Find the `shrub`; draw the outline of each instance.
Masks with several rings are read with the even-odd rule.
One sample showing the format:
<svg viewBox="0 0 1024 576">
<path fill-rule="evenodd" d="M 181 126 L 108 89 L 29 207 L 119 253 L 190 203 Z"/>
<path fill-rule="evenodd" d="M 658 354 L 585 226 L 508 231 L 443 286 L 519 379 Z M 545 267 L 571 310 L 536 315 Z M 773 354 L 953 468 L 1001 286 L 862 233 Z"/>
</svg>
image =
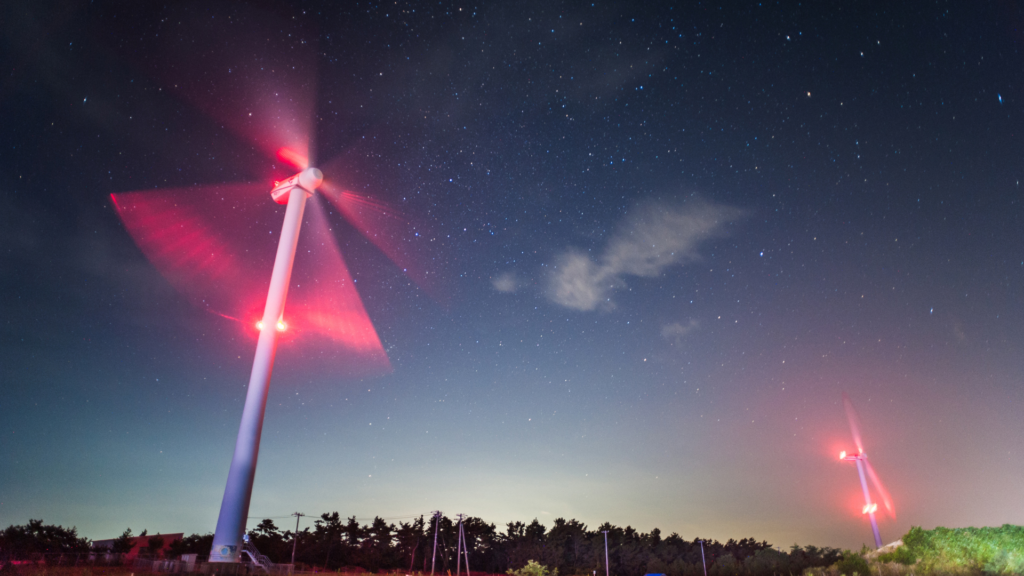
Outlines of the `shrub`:
<svg viewBox="0 0 1024 576">
<path fill-rule="evenodd" d="M 1024 554 L 999 549 L 993 557 L 982 569 L 985 574 L 1001 575 L 1005 574 L 1007 575 L 1024 574 Z"/>
<path fill-rule="evenodd" d="M 892 552 L 888 553 L 880 554 L 878 558 L 879 562 L 887 563 L 892 562 L 904 565 L 912 565 L 917 561 L 917 557 L 908 545 L 904 545 L 897 548 Z"/>
<path fill-rule="evenodd" d="M 551 571 L 546 567 L 531 559 L 532 560 L 528 560 L 527 564 L 518 570 L 509 569 L 506 573 L 511 576 L 557 576 L 558 572 L 557 568 Z"/>
<path fill-rule="evenodd" d="M 913 526 L 903 539 L 905 545 L 914 556 L 920 559 L 918 567 L 922 573 L 947 573 L 971 571 L 982 571 L 992 574 L 1009 574 L 1020 573 L 1020 565 L 1024 563 L 1024 526 L 1005 525 L 1001 527 L 961 528 L 953 529 L 938 527 L 932 531 Z"/>
<path fill-rule="evenodd" d="M 842 558 L 835 566 L 839 573 L 848 576 L 870 576 L 870 568 L 864 557 L 857 553 L 850 551 L 845 551 Z"/>
</svg>

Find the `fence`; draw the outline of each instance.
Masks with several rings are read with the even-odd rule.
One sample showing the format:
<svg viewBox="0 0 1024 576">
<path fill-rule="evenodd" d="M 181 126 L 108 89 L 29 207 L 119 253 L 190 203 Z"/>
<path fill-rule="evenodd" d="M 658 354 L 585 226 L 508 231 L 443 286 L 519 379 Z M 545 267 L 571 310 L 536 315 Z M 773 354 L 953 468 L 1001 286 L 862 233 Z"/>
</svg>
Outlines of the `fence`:
<svg viewBox="0 0 1024 576">
<path fill-rule="evenodd" d="M 0 568 L 7 566 L 20 567 L 124 567 L 136 573 L 159 574 L 199 574 L 245 576 L 288 576 L 317 573 L 296 571 L 292 564 L 273 564 L 268 562 L 263 565 L 244 562 L 235 564 L 208 563 L 207 557 L 194 554 L 183 554 L 180 559 L 157 558 L 150 556 L 137 556 L 129 557 L 123 554 L 94 552 L 82 552 L 78 553 L 54 553 L 0 554 Z"/>
</svg>

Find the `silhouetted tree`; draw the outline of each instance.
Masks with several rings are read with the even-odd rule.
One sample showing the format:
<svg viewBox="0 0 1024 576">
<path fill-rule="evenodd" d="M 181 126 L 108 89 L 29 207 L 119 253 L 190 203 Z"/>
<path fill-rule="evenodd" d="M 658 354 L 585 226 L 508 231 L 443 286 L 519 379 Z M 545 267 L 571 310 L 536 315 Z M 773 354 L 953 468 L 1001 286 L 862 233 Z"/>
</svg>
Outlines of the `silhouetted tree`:
<svg viewBox="0 0 1024 576">
<path fill-rule="evenodd" d="M 272 519 L 264 519 L 248 533 L 251 542 L 259 552 L 265 555 L 274 562 L 285 563 L 290 561 L 291 549 L 290 543 L 280 531 Z"/>
<path fill-rule="evenodd" d="M 72 553 L 89 552 L 89 540 L 78 537 L 76 528 L 64 528 L 60 526 L 44 525 L 42 520 L 29 520 L 28 524 L 21 526 L 11 525 L 0 533 L 0 552 L 12 559 L 27 559 L 36 554 Z"/>
<path fill-rule="evenodd" d="M 610 570 L 615 576 L 642 576 L 646 573 L 664 573 L 670 576 L 703 576 L 700 537 L 688 542 L 675 533 L 665 536 L 656 528 L 644 534 L 629 526 L 624 528 L 605 523 L 594 530 L 575 520 L 556 519 L 550 531 L 536 519 L 529 523 L 509 522 L 502 533 L 478 517 L 464 518 L 463 525 L 471 568 L 474 572 L 503 573 L 522 569 L 531 561 L 561 574 L 604 574 L 604 530 L 608 531 Z M 262 520 L 249 534 L 252 542 L 275 562 L 290 562 L 292 542 L 298 538 L 298 563 L 334 570 L 346 566 L 357 566 L 370 571 L 429 571 L 436 523 L 421 516 L 409 523 L 390 524 L 378 516 L 365 526 L 352 516 L 343 523 L 339 513 L 322 513 L 311 531 L 307 528 L 295 535 L 290 532 L 281 533 L 271 519 Z M 712 540 L 702 541 L 709 574 L 757 576 L 772 574 L 800 574 L 805 568 L 831 565 L 842 557 L 837 549 L 793 546 L 788 553 L 774 550 L 768 542 L 746 538 L 728 540 L 725 544 Z M 443 515 L 438 530 L 437 574 L 455 573 L 457 523 Z M 172 553 L 209 553 L 213 535 L 192 535 L 171 546 Z"/>
<path fill-rule="evenodd" d="M 421 545 L 425 539 L 425 525 L 424 518 L 422 515 L 411 523 L 400 522 L 395 537 L 401 558 L 409 558 L 409 571 L 412 572 L 415 566 L 416 557 Z"/>
<path fill-rule="evenodd" d="M 157 535 L 149 538 L 147 541 L 148 546 L 140 550 L 140 554 L 156 558 L 160 556 L 163 547 L 165 542 L 164 537 Z"/>
<path fill-rule="evenodd" d="M 206 534 L 204 535 L 194 534 L 173 542 L 169 545 L 168 554 L 173 557 L 179 557 L 184 554 L 195 554 L 200 557 L 208 556 L 212 548 L 213 534 Z"/>
<path fill-rule="evenodd" d="M 129 554 L 135 545 L 132 531 L 129 526 L 118 538 L 114 539 L 110 551 L 119 554 Z"/>
</svg>

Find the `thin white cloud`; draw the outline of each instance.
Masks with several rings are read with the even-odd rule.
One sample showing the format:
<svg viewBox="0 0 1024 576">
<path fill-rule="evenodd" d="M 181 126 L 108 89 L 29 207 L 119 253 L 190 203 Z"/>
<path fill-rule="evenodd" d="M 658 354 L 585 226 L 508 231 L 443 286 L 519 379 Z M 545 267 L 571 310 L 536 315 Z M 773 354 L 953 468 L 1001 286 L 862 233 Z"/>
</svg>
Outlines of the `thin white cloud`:
<svg viewBox="0 0 1024 576">
<path fill-rule="evenodd" d="M 670 323 L 663 326 L 661 332 L 662 337 L 678 343 L 682 338 L 699 327 L 699 322 L 694 319 L 690 319 L 688 323 L 685 325 L 679 322 Z"/>
<path fill-rule="evenodd" d="M 601 305 L 605 307 L 615 307 L 608 295 L 621 281 L 605 268 L 598 266 L 584 253 L 574 250 L 570 250 L 558 256 L 549 286 L 549 298 L 560 305 L 578 310 L 592 310 Z"/>
<path fill-rule="evenodd" d="M 518 280 L 514 272 L 505 272 L 492 279 L 492 285 L 497 292 L 508 293 L 512 293 L 516 291 L 519 285 Z"/>
<path fill-rule="evenodd" d="M 669 266 L 688 263 L 699 259 L 698 244 L 705 239 L 722 235 L 723 225 L 742 217 L 742 211 L 736 208 L 699 201 L 678 205 L 656 202 L 641 204 L 624 220 L 609 242 L 597 263 L 588 254 L 575 250 L 568 250 L 556 259 L 554 271 L 549 277 L 548 296 L 555 303 L 576 310 L 587 311 L 599 308 L 614 308 L 612 297 L 613 290 L 625 286 L 624 276 L 657 277 Z"/>
</svg>

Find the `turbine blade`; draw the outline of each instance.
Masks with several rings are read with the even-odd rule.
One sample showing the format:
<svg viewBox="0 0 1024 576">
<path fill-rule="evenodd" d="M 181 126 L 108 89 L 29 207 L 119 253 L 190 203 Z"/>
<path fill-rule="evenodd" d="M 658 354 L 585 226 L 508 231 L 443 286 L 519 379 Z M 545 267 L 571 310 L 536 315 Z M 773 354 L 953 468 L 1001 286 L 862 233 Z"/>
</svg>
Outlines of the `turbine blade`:
<svg viewBox="0 0 1024 576">
<path fill-rule="evenodd" d="M 350 371 L 355 370 L 364 375 L 386 373 L 392 370 L 382 345 L 331 232 L 322 206 L 316 201 L 307 204 L 290 290 L 287 317 L 307 330 L 332 341 L 345 351 L 344 357 L 334 353 L 334 362 L 347 364 Z"/>
<path fill-rule="evenodd" d="M 896 517 L 895 511 L 891 497 L 889 493 L 880 480 L 877 474 L 867 458 L 865 458 L 864 462 L 867 473 L 872 483 L 875 487 L 881 498 L 882 502 L 892 519 Z"/>
<path fill-rule="evenodd" d="M 293 167 L 294 168 L 301 171 L 309 167 L 311 164 L 308 158 L 299 152 L 287 147 L 281 147 L 276 154 L 277 158 Z"/>
<path fill-rule="evenodd" d="M 438 290 L 440 275 L 437 270 L 440 266 L 440 258 L 430 252 L 433 239 L 426 229 L 411 223 L 386 203 L 347 190 L 326 179 L 319 189 L 323 194 L 359 232 L 383 252 L 415 283 L 437 301 L 446 305 L 448 298 Z"/>
<path fill-rule="evenodd" d="M 261 308 L 259 292 L 251 286 L 257 270 L 270 270 L 273 264 L 274 238 L 267 234 L 267 218 L 272 217 L 275 210 L 265 211 L 267 203 L 256 200 L 267 191 L 261 183 L 232 185 L 111 194 L 112 200 L 126 228 L 144 254 L 165 278 L 197 307 L 233 319 L 242 319 L 246 307 Z M 232 243 L 240 233 L 250 249 L 239 251 Z M 251 223 L 262 224 L 259 236 L 246 229 Z M 260 276 L 265 291 L 269 277 L 265 273 Z"/>
<path fill-rule="evenodd" d="M 317 77 L 317 50 L 313 34 L 299 21 L 284 19 L 270 11 L 251 6 L 210 5 L 200 12 L 186 6 L 171 4 L 164 15 L 188 32 L 173 39 L 161 35 L 144 35 L 123 53 L 164 87 L 200 110 L 222 127 L 239 136 L 262 152 L 266 158 L 273 158 L 279 148 L 286 147 L 308 159 L 316 101 Z M 223 24 L 232 21 L 245 23 L 241 26 Z"/>
<path fill-rule="evenodd" d="M 241 331 L 253 339 L 259 334 L 255 324 L 262 316 L 285 208 L 270 200 L 267 186 L 259 183 L 112 194 L 112 199 L 119 215 L 140 249 L 169 282 L 199 308 L 237 322 Z M 288 327 L 281 337 L 279 355 L 284 362 L 299 355 L 307 369 L 312 361 L 328 362 L 332 375 L 369 376 L 391 371 L 388 359 L 316 202 L 307 203 L 284 319 Z"/>
<path fill-rule="evenodd" d="M 855 445 L 860 453 L 864 453 L 864 449 L 860 431 L 860 425 L 858 416 L 848 395 L 843 391 L 843 397 L 844 407 Z"/>
</svg>

